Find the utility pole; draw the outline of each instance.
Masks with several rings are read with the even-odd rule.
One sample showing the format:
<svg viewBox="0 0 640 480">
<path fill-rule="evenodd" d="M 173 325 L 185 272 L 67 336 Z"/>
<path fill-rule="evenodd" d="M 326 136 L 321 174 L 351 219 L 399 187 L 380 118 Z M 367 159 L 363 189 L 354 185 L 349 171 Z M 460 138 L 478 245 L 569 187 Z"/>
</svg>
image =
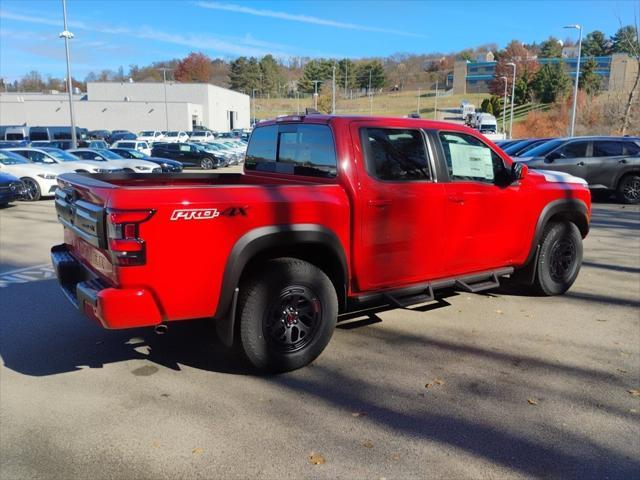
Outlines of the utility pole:
<svg viewBox="0 0 640 480">
<path fill-rule="evenodd" d="M 420 112 L 420 105 L 421 89 L 422 88 L 418 87 L 417 105 L 417 112 L 416 112 L 419 116 Z"/>
<path fill-rule="evenodd" d="M 348 94 L 347 93 L 348 83 L 347 78 L 348 80 L 348 63 L 345 59 L 345 99 L 346 99 Z M 626 69 L 625 71 L 625 79 L 626 77 Z"/>
<path fill-rule="evenodd" d="M 369 75 L 368 92 L 370 100 L 370 115 L 372 115 L 372 96 L 371 92 L 372 74 L 372 68 L 370 68 Z"/>
<path fill-rule="evenodd" d="M 296 88 L 296 98 L 297 110 L 297 114 L 300 115 L 300 109 L 299 96 L 299 92 Z"/>
<path fill-rule="evenodd" d="M 502 121 L 503 127 L 503 134 L 505 134 L 505 139 L 506 137 L 506 106 L 507 98 L 508 78 L 505 76 L 501 76 L 500 78 L 504 81 L 505 85 L 504 89 L 503 108 L 503 117 Z"/>
<path fill-rule="evenodd" d="M 334 62 L 332 70 L 332 112 L 331 110 L 332 115 L 335 115 L 336 111 L 336 66 L 335 62 Z"/>
<path fill-rule="evenodd" d="M 168 132 L 169 128 L 168 103 L 167 102 L 167 93 L 166 72 L 170 71 L 174 70 L 169 68 L 163 67 L 161 67 L 157 69 L 163 71 L 163 75 L 164 95 L 165 117 L 166 129 Z"/>
<path fill-rule="evenodd" d="M 580 69 L 581 57 L 582 35 L 582 26 L 578 24 L 573 25 L 568 25 L 563 28 L 575 29 L 579 30 L 579 36 L 577 57 L 575 78 L 574 87 L 572 110 L 571 121 L 569 134 L 572 138 L 574 135 L 575 124 L 576 118 L 577 100 L 579 84 Z"/>
<path fill-rule="evenodd" d="M 511 101 L 510 110 L 510 118 L 509 135 L 509 139 L 512 139 L 513 116 L 514 114 L 515 92 L 515 88 L 517 68 L 515 63 L 511 62 L 506 64 L 507 66 L 511 66 L 513 70 L 512 85 Z"/>
<path fill-rule="evenodd" d="M 63 26 L 64 30 L 59 34 L 59 38 L 64 38 L 66 58 L 67 82 L 67 88 L 69 100 L 70 115 L 72 148 L 77 148 L 77 140 L 75 123 L 73 99 L 72 82 L 70 62 L 69 40 L 74 37 L 73 33 L 68 31 L 67 22 L 66 0 L 62 0 L 63 14 Z"/>
<path fill-rule="evenodd" d="M 436 82 L 436 87 L 434 105 L 434 120 L 437 120 L 437 112 L 438 94 L 438 84 L 439 80 L 437 77 Z"/>
</svg>

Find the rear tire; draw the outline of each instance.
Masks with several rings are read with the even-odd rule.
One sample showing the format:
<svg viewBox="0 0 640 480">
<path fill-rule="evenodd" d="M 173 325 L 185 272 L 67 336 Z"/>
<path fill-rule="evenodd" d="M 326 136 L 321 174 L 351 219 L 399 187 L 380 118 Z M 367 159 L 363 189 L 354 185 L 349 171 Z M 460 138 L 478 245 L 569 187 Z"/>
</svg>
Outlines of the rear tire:
<svg viewBox="0 0 640 480">
<path fill-rule="evenodd" d="M 23 199 L 26 201 L 37 201 L 41 199 L 41 192 L 40 188 L 38 184 L 35 180 L 28 177 L 21 178 L 21 180 L 25 186 L 25 193 Z"/>
<path fill-rule="evenodd" d="M 624 176 L 620 181 L 616 190 L 616 196 L 620 202 L 627 204 L 636 204 L 640 203 L 640 174 L 634 173 Z"/>
<path fill-rule="evenodd" d="M 294 370 L 307 365 L 317 358 L 330 341 L 336 324 L 338 309 L 337 295 L 333 284 L 324 272 L 315 266 L 301 260 L 292 258 L 282 258 L 268 261 L 241 285 L 238 313 L 241 347 L 249 362 L 259 370 L 271 372 L 282 372 Z"/>
<path fill-rule="evenodd" d="M 572 286 L 578 275 L 581 266 L 583 251 L 581 234 L 576 225 L 570 222 L 554 222 L 546 226 L 540 244 L 540 249 L 536 267 L 536 271 L 533 286 L 537 293 L 548 296 L 563 294 Z"/>
</svg>

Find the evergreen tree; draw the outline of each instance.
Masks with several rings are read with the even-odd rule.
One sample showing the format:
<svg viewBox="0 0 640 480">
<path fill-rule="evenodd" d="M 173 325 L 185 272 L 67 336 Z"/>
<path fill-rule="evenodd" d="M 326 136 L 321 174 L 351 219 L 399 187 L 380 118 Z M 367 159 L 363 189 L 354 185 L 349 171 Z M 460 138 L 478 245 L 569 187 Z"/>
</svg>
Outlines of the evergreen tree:
<svg viewBox="0 0 640 480">
<path fill-rule="evenodd" d="M 541 58 L 560 58 L 562 55 L 562 46 L 557 38 L 550 36 L 548 39 L 541 43 L 540 47 L 540 51 L 538 56 Z"/>
<path fill-rule="evenodd" d="M 532 87 L 539 101 L 543 103 L 553 103 L 566 95 L 570 88 L 571 84 L 570 79 L 564 69 L 563 61 L 559 63 L 547 64 L 543 65 L 533 78 Z"/>
<path fill-rule="evenodd" d="M 372 90 L 380 89 L 383 88 L 386 82 L 386 78 L 384 68 L 381 62 L 377 60 L 365 62 L 359 64 L 356 69 L 357 77 L 357 86 L 362 89 L 368 89 L 370 84 Z"/>
<path fill-rule="evenodd" d="M 314 81 L 320 81 L 324 83 L 327 79 L 331 79 L 333 62 L 325 59 L 319 59 L 317 60 L 312 60 L 305 64 L 301 78 L 298 81 L 298 87 L 300 91 L 307 93 L 314 93 Z M 320 90 L 320 86 L 318 86 L 318 91 Z"/>
<path fill-rule="evenodd" d="M 638 37 L 638 33 L 635 26 L 629 25 L 620 28 L 612 38 L 612 49 L 613 53 L 626 53 L 634 56 L 640 49 Z"/>
<path fill-rule="evenodd" d="M 611 54 L 611 42 L 608 40 L 603 32 L 597 30 L 587 34 L 582 44 L 582 53 L 585 57 L 592 56 L 606 56 Z"/>
<path fill-rule="evenodd" d="M 597 64 L 593 58 L 591 58 L 581 65 L 581 73 L 579 79 L 579 88 L 585 91 L 589 95 L 597 95 L 602 89 L 602 79 L 596 72 Z"/>
<path fill-rule="evenodd" d="M 272 94 L 276 93 L 284 82 L 284 78 L 281 72 L 280 67 L 272 55 L 268 54 L 260 60 L 259 64 L 262 76 L 262 92 Z"/>
</svg>

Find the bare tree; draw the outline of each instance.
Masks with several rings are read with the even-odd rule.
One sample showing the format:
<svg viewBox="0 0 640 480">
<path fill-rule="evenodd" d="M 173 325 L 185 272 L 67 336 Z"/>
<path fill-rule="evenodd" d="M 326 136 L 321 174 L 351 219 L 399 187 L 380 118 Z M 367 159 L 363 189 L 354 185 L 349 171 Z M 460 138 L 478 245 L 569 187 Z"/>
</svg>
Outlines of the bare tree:
<svg viewBox="0 0 640 480">
<path fill-rule="evenodd" d="M 620 39 L 630 57 L 636 60 L 638 66 L 636 70 L 635 80 L 633 86 L 629 92 L 623 114 L 622 123 L 621 134 L 625 135 L 631 123 L 632 109 L 637 101 L 638 90 L 640 85 L 640 33 L 637 15 L 634 15 L 634 21 L 635 31 L 625 30 L 625 34 L 624 38 Z M 623 82 L 626 81 L 626 77 Z"/>
</svg>

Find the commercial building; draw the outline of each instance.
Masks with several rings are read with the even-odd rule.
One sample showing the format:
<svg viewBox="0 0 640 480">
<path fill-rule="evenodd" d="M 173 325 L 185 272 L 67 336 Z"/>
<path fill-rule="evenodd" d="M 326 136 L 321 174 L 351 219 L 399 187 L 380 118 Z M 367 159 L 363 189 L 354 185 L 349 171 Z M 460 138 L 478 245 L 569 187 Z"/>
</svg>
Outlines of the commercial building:
<svg viewBox="0 0 640 480">
<path fill-rule="evenodd" d="M 248 95 L 209 84 L 192 83 L 88 82 L 86 94 L 74 95 L 74 109 L 77 126 L 89 129 L 124 129 L 136 132 L 143 130 L 192 130 L 197 126 L 204 126 L 216 131 L 224 132 L 236 128 L 247 128 L 250 124 L 250 99 Z M 42 93 L 12 93 L 0 93 L 0 125 L 25 124 L 31 126 L 65 125 L 69 123 L 69 107 L 67 94 L 58 92 Z"/>
<path fill-rule="evenodd" d="M 592 57 L 581 57 L 581 65 L 592 58 L 597 63 L 595 73 L 602 78 L 602 85 L 605 90 L 620 91 L 628 91 L 632 88 L 638 69 L 638 62 L 625 54 L 615 54 L 610 56 Z M 453 85 L 453 94 L 480 93 L 489 93 L 489 85 L 495 76 L 496 61 L 479 61 L 471 62 L 462 60 L 455 62 L 453 72 L 448 77 L 448 83 Z M 577 58 L 569 51 L 563 51 L 563 58 L 537 58 L 536 60 L 540 65 L 561 63 L 569 76 L 574 77 L 576 72 Z"/>
</svg>

